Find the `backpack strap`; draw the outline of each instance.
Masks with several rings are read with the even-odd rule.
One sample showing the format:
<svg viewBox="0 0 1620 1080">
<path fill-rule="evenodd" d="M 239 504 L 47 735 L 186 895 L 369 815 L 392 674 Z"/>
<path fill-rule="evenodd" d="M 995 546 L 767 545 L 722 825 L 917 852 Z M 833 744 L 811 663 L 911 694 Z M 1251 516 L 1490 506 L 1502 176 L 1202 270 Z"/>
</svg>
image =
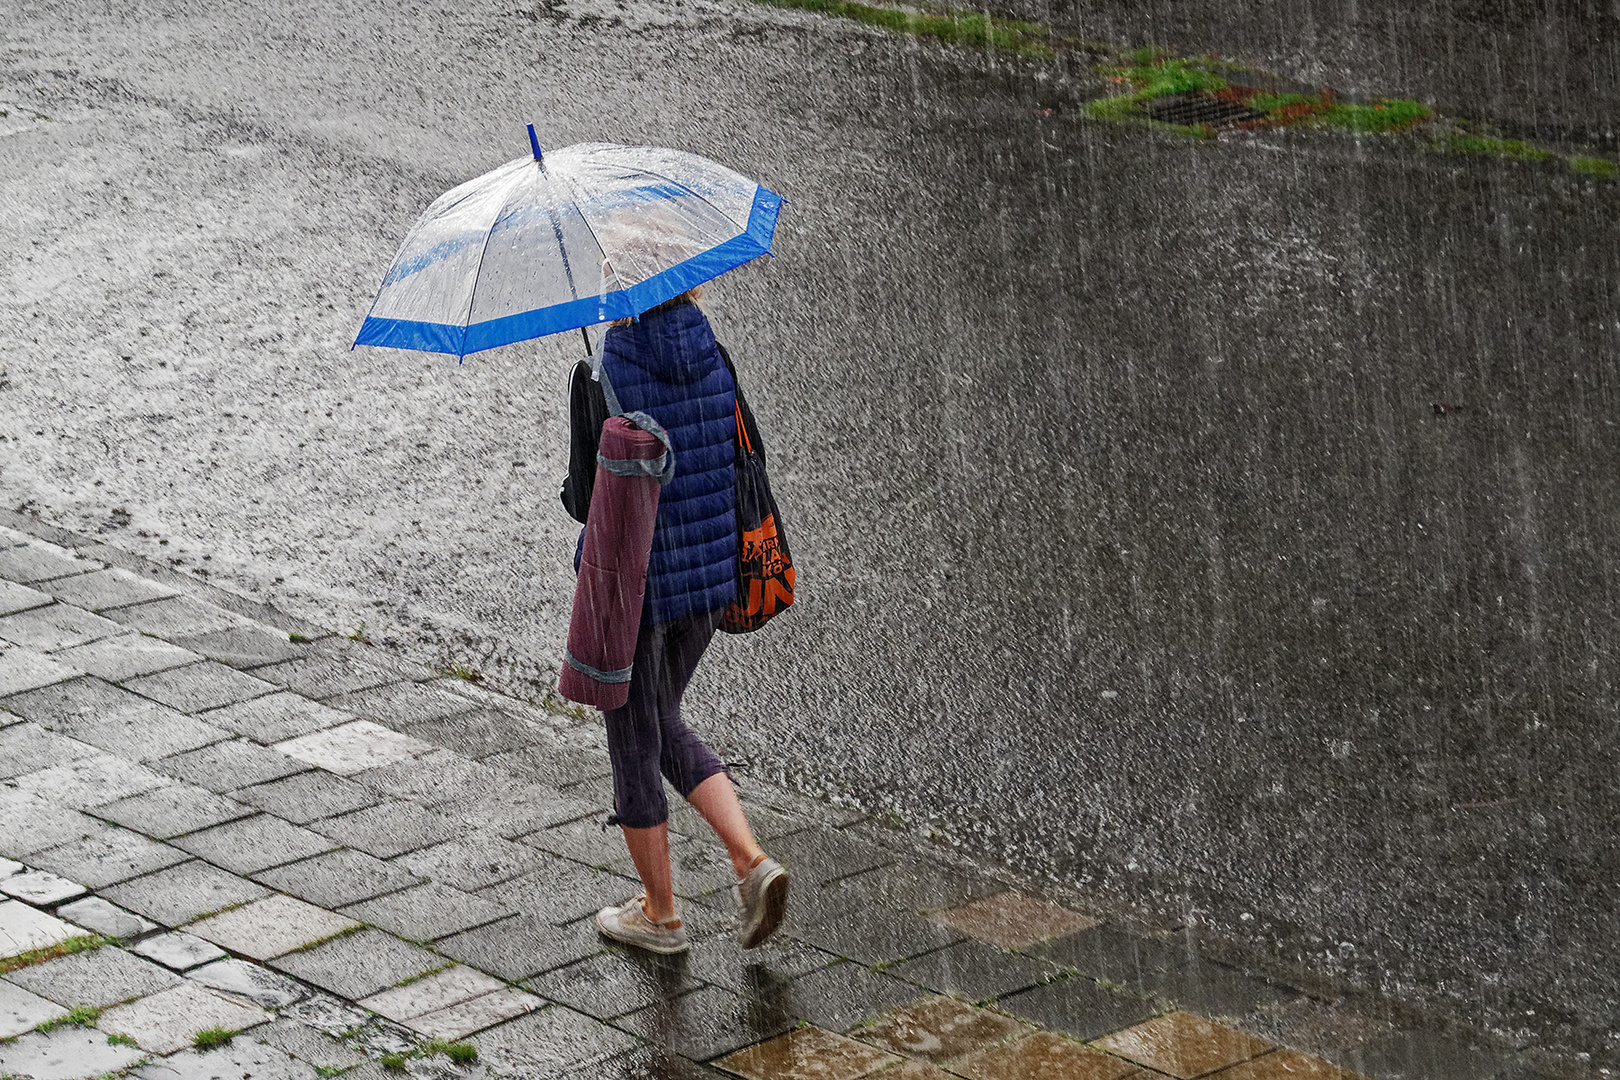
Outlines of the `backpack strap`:
<svg viewBox="0 0 1620 1080">
<path fill-rule="evenodd" d="M 660 457 L 652 459 L 608 459 L 598 451 L 597 462 L 611 474 L 619 476 L 651 476 L 658 480 L 660 486 L 665 486 L 675 477 L 675 457 L 671 441 L 665 429 L 650 415 L 643 411 L 625 412 L 614 390 L 601 354 L 590 357 L 593 375 L 602 388 L 609 415 L 622 417 L 659 439 L 665 449 Z"/>
</svg>

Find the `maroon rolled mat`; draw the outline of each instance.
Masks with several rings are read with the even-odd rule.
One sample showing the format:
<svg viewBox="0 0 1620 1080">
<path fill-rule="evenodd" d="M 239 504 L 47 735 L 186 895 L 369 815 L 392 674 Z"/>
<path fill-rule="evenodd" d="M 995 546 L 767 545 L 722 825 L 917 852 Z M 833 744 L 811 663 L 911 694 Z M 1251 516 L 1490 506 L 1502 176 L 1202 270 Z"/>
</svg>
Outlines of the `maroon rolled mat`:
<svg viewBox="0 0 1620 1080">
<path fill-rule="evenodd" d="M 666 448 L 659 438 L 621 417 L 610 417 L 603 426 L 596 474 L 586 526 L 559 692 L 567 699 L 606 710 L 622 707 L 627 701 L 660 488 L 659 480 L 640 463 L 646 462 L 654 471 Z"/>
</svg>

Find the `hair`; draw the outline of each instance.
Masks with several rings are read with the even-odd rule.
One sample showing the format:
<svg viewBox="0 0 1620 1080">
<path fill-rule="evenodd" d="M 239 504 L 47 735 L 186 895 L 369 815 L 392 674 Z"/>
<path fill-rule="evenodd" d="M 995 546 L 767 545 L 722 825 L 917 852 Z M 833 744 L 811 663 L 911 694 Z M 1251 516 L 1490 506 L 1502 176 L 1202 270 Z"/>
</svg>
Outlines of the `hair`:
<svg viewBox="0 0 1620 1080">
<path fill-rule="evenodd" d="M 680 303 L 687 302 L 694 303 L 703 297 L 704 286 L 699 284 L 674 298 L 656 306 L 644 314 L 674 306 Z M 635 322 L 640 316 L 617 319 L 613 320 L 609 325 L 616 327 L 628 326 Z"/>
</svg>

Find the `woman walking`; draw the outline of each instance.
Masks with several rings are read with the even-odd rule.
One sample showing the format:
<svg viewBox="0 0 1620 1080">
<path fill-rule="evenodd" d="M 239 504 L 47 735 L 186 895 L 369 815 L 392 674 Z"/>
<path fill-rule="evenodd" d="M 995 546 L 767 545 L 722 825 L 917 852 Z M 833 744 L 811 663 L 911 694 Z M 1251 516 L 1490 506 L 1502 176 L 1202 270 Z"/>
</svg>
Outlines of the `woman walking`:
<svg viewBox="0 0 1620 1080">
<path fill-rule="evenodd" d="M 694 301 L 702 295 L 701 286 L 638 317 L 614 323 L 602 342 L 601 368 L 624 412 L 646 412 L 665 429 L 675 461 L 675 476 L 660 492 L 627 704 L 604 712 L 614 785 L 615 809 L 610 822 L 620 825 L 644 890 L 641 895 L 597 913 L 596 926 L 609 938 L 666 955 L 688 949 L 687 935 L 674 903 L 664 778 L 702 815 L 725 845 L 738 879 L 742 947 L 755 948 L 776 931 L 785 913 L 789 875 L 756 843 L 724 764 L 680 716 L 680 700 L 727 607 L 736 597 L 738 534 L 735 502 L 736 386 L 708 322 Z M 597 463 L 597 442 L 608 412 L 601 386 L 583 362 L 576 367 L 570 394 L 570 464 L 561 499 L 575 520 L 586 522 Z"/>
</svg>

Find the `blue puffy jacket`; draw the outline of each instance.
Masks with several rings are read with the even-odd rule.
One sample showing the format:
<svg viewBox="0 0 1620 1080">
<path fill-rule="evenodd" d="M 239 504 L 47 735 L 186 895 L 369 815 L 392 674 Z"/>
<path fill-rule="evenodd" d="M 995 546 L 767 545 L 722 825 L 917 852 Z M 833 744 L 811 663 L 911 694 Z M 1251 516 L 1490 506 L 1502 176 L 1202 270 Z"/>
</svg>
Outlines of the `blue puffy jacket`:
<svg viewBox="0 0 1620 1080">
<path fill-rule="evenodd" d="M 646 313 L 635 323 L 610 329 L 602 342 L 602 365 L 625 412 L 646 411 L 666 429 L 674 452 L 675 476 L 661 491 L 649 565 L 643 620 L 662 623 L 722 609 L 736 597 L 738 537 L 735 509 L 735 387 L 707 319 L 693 302 L 679 302 Z"/>
</svg>

